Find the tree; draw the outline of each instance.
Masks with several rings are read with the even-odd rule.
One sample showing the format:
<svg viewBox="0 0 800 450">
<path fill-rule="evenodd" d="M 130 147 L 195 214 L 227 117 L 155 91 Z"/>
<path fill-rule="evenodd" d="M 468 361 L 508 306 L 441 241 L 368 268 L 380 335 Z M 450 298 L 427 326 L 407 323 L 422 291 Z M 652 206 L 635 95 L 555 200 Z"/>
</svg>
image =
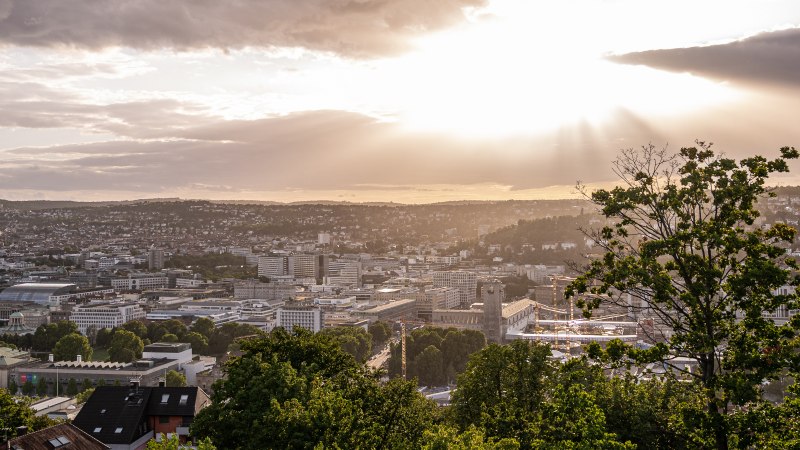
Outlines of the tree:
<svg viewBox="0 0 800 450">
<path fill-rule="evenodd" d="M 89 343 L 88 338 L 77 333 L 71 333 L 59 339 L 53 349 L 53 353 L 55 361 L 74 361 L 77 359 L 77 355 L 81 355 L 84 360 L 91 360 L 93 350 Z"/>
<path fill-rule="evenodd" d="M 792 278 L 790 270 L 796 268 L 795 260 L 785 257 L 784 245 L 793 243 L 795 230 L 780 222 L 764 230 L 754 225 L 759 213 L 755 208 L 757 200 L 771 194 L 764 184 L 771 173 L 788 172 L 787 160 L 798 158 L 795 148 L 782 147 L 780 157 L 772 160 L 756 156 L 737 161 L 716 155 L 709 144 L 697 141 L 697 147 L 682 148 L 677 156 L 650 145 L 638 150 L 623 150 L 613 167 L 624 185 L 611 190 L 583 191 L 609 220 L 609 224 L 596 232 L 587 232 L 605 254 L 590 263 L 583 274 L 566 290 L 568 295 L 591 293 L 593 297 L 578 299 L 588 316 L 595 308 L 608 304 L 630 308 L 650 318 L 658 325 L 653 330 L 671 329 L 672 336 L 650 336 L 653 340 L 664 342 L 647 351 L 629 350 L 623 353 L 637 362 L 660 361 L 703 386 L 706 398 L 706 424 L 713 431 L 712 446 L 727 450 L 731 423 L 726 417 L 734 406 L 757 402 L 762 381 L 775 378 L 790 362 L 794 349 L 791 341 L 797 329 L 795 321 L 779 326 L 761 314 L 782 308 L 795 309 L 799 306 L 796 295 L 774 294 L 782 285 L 797 286 L 800 280 Z M 689 357 L 697 362 L 699 370 L 689 371 L 669 364 L 675 356 Z M 593 354 L 601 355 L 595 346 Z"/>
<path fill-rule="evenodd" d="M 190 328 L 190 331 L 198 333 L 204 336 L 208 341 L 213 334 L 215 329 L 215 325 L 213 321 L 207 318 L 203 317 L 198 319 Z"/>
<path fill-rule="evenodd" d="M 0 432 L 8 434 L 9 439 L 15 437 L 18 427 L 29 426 L 34 417 L 34 412 L 30 407 L 30 399 L 25 399 L 15 398 L 4 389 L 0 389 L 0 411 L 3 411 L 0 415 Z"/>
<path fill-rule="evenodd" d="M 95 338 L 95 344 L 99 347 L 107 347 L 110 343 L 111 339 L 113 336 L 113 330 L 109 328 L 102 328 L 97 331 Z"/>
<path fill-rule="evenodd" d="M 197 332 L 192 331 L 185 334 L 181 340 L 182 342 L 186 342 L 191 344 L 192 349 L 194 353 L 199 354 L 205 354 L 208 347 L 208 342 L 206 338 L 201 334 Z"/>
<path fill-rule="evenodd" d="M 82 383 L 82 392 L 84 392 L 92 388 L 93 386 L 92 381 L 85 377 Z"/>
<path fill-rule="evenodd" d="M 50 352 L 59 340 L 65 336 L 74 333 L 78 333 L 77 323 L 66 321 L 57 322 L 39 326 L 34 333 L 32 343 L 33 351 Z"/>
<path fill-rule="evenodd" d="M 215 384 L 211 405 L 203 409 L 193 420 L 191 431 L 197 437 L 209 437 L 221 448 L 420 448 L 424 430 L 434 417 L 435 406 L 416 392 L 416 385 L 402 380 L 393 380 L 385 384 L 380 383 L 376 374 L 370 371 L 343 350 L 332 336 L 321 333 L 314 334 L 299 328 L 290 333 L 278 327 L 268 335 L 241 342 L 242 357 L 232 357 L 226 365 L 227 377 Z"/>
<path fill-rule="evenodd" d="M 35 386 L 30 378 L 29 377 L 23 385 L 21 389 L 23 394 L 29 396 L 35 391 Z"/>
<path fill-rule="evenodd" d="M 42 397 L 47 395 L 47 392 L 48 388 L 47 383 L 44 377 L 39 377 L 39 378 L 36 385 L 36 392 L 38 396 Z"/>
<path fill-rule="evenodd" d="M 389 325 L 385 322 L 381 321 L 377 321 L 370 324 L 368 328 L 368 332 L 371 336 L 372 340 L 372 345 L 373 349 L 377 349 L 382 348 L 391 335 L 391 329 Z"/>
<path fill-rule="evenodd" d="M 13 379 L 9 381 L 8 386 L 8 390 L 11 395 L 15 395 L 19 389 L 19 388 L 15 380 L 14 381 Z"/>
<path fill-rule="evenodd" d="M 67 385 L 66 394 L 69 396 L 76 396 L 78 393 L 78 386 L 76 381 L 74 378 L 70 378 Z"/>
<path fill-rule="evenodd" d="M 143 351 L 144 345 L 141 339 L 131 332 L 123 330 L 117 330 L 111 340 L 109 348 L 109 353 L 110 361 L 115 362 L 129 362 L 141 357 Z"/>
<path fill-rule="evenodd" d="M 322 330 L 321 333 L 332 336 L 338 342 L 342 349 L 353 356 L 358 362 L 365 362 L 371 354 L 372 338 L 363 328 L 357 327 L 330 327 Z"/>
<path fill-rule="evenodd" d="M 155 439 L 151 439 L 147 444 L 146 450 L 179 450 L 183 448 L 180 443 L 177 433 L 172 433 L 168 439 L 163 433 L 160 436 L 160 442 Z M 197 450 L 216 450 L 216 447 L 211 443 L 210 439 L 206 438 L 198 442 L 197 446 Z"/>
<path fill-rule="evenodd" d="M 133 320 L 123 324 L 121 327 L 123 329 L 131 332 L 138 336 L 139 338 L 144 339 L 148 337 L 148 330 L 147 326 L 142 321 L 138 320 Z"/>
<path fill-rule="evenodd" d="M 161 341 L 162 342 L 173 343 L 178 342 L 179 339 L 177 335 L 171 333 L 167 333 L 162 336 Z"/>
<path fill-rule="evenodd" d="M 92 387 L 84 390 L 75 396 L 76 403 L 80 404 L 85 403 L 94 392 L 95 388 Z"/>
<path fill-rule="evenodd" d="M 445 380 L 442 352 L 437 347 L 430 345 L 415 357 L 415 364 L 418 378 L 420 384 L 430 387 L 443 385 Z"/>
<path fill-rule="evenodd" d="M 166 387 L 184 387 L 187 385 L 186 378 L 184 375 L 174 370 L 169 370 L 166 375 Z"/>
</svg>

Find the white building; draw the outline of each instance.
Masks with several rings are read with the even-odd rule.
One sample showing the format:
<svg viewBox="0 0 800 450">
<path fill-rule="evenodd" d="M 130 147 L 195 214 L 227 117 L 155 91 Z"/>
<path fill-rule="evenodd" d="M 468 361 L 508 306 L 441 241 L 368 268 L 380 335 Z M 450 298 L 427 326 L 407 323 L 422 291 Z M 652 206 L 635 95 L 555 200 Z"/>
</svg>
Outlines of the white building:
<svg viewBox="0 0 800 450">
<path fill-rule="evenodd" d="M 154 274 L 150 274 L 130 275 L 126 278 L 111 279 L 111 283 L 112 287 L 117 290 L 142 290 L 164 288 L 168 287 L 168 279 L 166 273 L 156 273 Z"/>
<path fill-rule="evenodd" d="M 314 307 L 293 307 L 289 308 L 280 308 L 277 310 L 276 325 L 290 331 L 295 327 L 301 327 L 310 330 L 315 333 L 321 331 L 323 324 L 323 314 L 321 309 Z"/>
<path fill-rule="evenodd" d="M 70 320 L 76 323 L 80 332 L 85 335 L 88 327 L 93 326 L 97 329 L 118 327 L 127 322 L 138 319 L 145 319 L 146 313 L 137 303 L 101 303 L 99 304 L 78 306 L 74 308 L 70 316 Z"/>
<path fill-rule="evenodd" d="M 475 302 L 477 289 L 477 276 L 475 273 L 463 271 L 438 271 L 433 273 L 433 283 L 434 287 L 451 287 L 459 289 L 460 299 L 460 307 L 465 308 Z"/>
</svg>

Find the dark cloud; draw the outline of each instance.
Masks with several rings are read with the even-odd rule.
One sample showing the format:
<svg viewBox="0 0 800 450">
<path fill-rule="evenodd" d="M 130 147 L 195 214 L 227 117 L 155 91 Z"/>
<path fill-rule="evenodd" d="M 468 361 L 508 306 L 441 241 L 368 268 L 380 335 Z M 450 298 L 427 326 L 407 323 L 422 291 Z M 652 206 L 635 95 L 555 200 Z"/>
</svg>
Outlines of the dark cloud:
<svg viewBox="0 0 800 450">
<path fill-rule="evenodd" d="M 770 83 L 795 86 L 800 86 L 800 27 L 781 31 L 762 33 L 752 37 L 726 44 L 697 47 L 655 50 L 610 56 L 610 60 L 621 63 L 643 65 L 676 72 L 688 72 L 716 79 L 755 83 Z"/>
<path fill-rule="evenodd" d="M 439 30 L 464 20 L 463 8 L 482 6 L 485 0 L 154 0 L 0 0 L 0 42 L 24 46 L 67 46 L 95 49 L 111 46 L 123 46 L 141 49 L 171 48 L 181 50 L 204 48 L 283 47 L 301 47 L 314 50 L 329 51 L 352 57 L 369 57 L 397 53 L 408 48 L 408 39 L 422 33 Z"/>
</svg>

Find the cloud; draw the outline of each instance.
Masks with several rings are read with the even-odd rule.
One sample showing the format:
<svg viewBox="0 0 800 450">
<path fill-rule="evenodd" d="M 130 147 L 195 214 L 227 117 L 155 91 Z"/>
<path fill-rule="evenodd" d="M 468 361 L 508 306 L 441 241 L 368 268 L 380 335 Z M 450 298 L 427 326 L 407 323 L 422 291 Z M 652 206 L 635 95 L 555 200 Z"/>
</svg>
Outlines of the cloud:
<svg viewBox="0 0 800 450">
<path fill-rule="evenodd" d="M 464 8 L 484 6 L 486 0 L 196 0 L 190 1 L 176 0 L 0 0 L 0 42 L 13 45 L 45 47 L 64 46 L 93 49 L 116 46 L 148 50 L 167 48 L 186 50 L 206 48 L 236 49 L 246 47 L 300 47 L 312 50 L 327 51 L 351 57 L 372 57 L 398 53 L 409 48 L 409 39 L 421 34 L 446 28 L 464 20 Z"/>
<path fill-rule="evenodd" d="M 800 87 L 800 31 L 800 27 L 779 31 L 762 33 L 748 38 L 725 44 L 708 46 L 644 51 L 608 57 L 612 61 L 627 64 L 643 65 L 675 72 L 687 72 L 717 79 L 753 83 L 768 83 Z"/>
</svg>

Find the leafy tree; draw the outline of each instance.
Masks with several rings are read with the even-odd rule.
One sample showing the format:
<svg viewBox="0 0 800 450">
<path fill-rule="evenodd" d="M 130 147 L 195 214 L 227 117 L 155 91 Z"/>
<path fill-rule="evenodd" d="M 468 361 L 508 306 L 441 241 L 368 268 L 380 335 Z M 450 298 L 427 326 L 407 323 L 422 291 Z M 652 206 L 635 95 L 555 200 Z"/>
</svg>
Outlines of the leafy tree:
<svg viewBox="0 0 800 450">
<path fill-rule="evenodd" d="M 458 377 L 458 387 L 452 396 L 452 410 L 455 423 L 463 430 L 472 425 L 485 429 L 488 436 L 517 439 L 524 448 L 528 448 L 535 437 L 535 429 L 531 425 L 537 421 L 537 415 L 547 395 L 547 381 L 555 370 L 548 361 L 551 351 L 549 346 L 527 341 L 515 341 L 511 344 L 502 346 L 495 344 L 490 345 L 470 358 L 466 371 Z"/>
<path fill-rule="evenodd" d="M 174 343 L 179 341 L 179 339 L 177 335 L 171 333 L 167 333 L 162 336 L 161 341 L 162 342 Z"/>
<path fill-rule="evenodd" d="M 147 326 L 142 321 L 138 320 L 133 320 L 122 324 L 121 329 L 131 332 L 138 336 L 139 338 L 144 339 L 148 337 L 148 330 Z"/>
<path fill-rule="evenodd" d="M 48 388 L 47 383 L 44 377 L 39 377 L 39 378 L 36 385 L 36 391 L 37 395 L 41 397 L 47 395 Z"/>
<path fill-rule="evenodd" d="M 191 344 L 193 352 L 199 354 L 205 354 L 208 347 L 208 342 L 206 338 L 201 334 L 197 332 L 192 331 L 185 334 L 181 340 L 182 342 L 186 342 Z"/>
<path fill-rule="evenodd" d="M 35 391 L 35 386 L 30 378 L 29 377 L 23 385 L 21 389 L 23 394 L 29 396 Z"/>
<path fill-rule="evenodd" d="M 0 415 L 0 430 L 3 434 L 8 433 L 8 439 L 16 437 L 17 428 L 24 426 L 31 427 L 34 421 L 34 412 L 30 407 L 30 399 L 24 398 L 15 398 L 5 389 L 0 388 L 0 411 L 3 411 Z"/>
<path fill-rule="evenodd" d="M 497 442 L 487 441 L 483 432 L 480 428 L 471 427 L 460 433 L 456 428 L 446 425 L 440 424 L 433 428 L 425 431 L 424 438 L 424 444 L 421 448 L 424 450 L 515 450 L 520 448 L 519 442 L 513 439 L 505 438 Z"/>
<path fill-rule="evenodd" d="M 387 340 L 391 337 L 391 327 L 385 322 L 381 321 L 377 321 L 372 323 L 368 327 L 368 332 L 372 339 L 372 347 L 375 349 L 382 348 L 385 344 Z"/>
<path fill-rule="evenodd" d="M 417 448 L 421 445 L 424 428 L 433 418 L 435 407 L 416 392 L 415 385 L 401 380 L 394 380 L 384 385 L 380 384 L 376 376 L 343 350 L 332 336 L 321 333 L 314 334 L 298 328 L 291 334 L 279 327 L 267 336 L 246 340 L 241 343 L 242 356 L 231 358 L 226 366 L 227 378 L 215 384 L 211 404 L 197 415 L 192 425 L 192 434 L 201 437 L 210 437 L 215 444 L 223 448 Z"/>
<path fill-rule="evenodd" d="M 176 319 L 172 319 L 162 322 L 161 324 L 166 330 L 167 332 L 175 335 L 180 338 L 187 333 L 188 329 L 184 323 Z"/>
<path fill-rule="evenodd" d="M 160 436 L 160 443 L 154 439 L 148 441 L 146 449 L 149 450 L 179 450 L 183 448 L 180 442 L 177 434 L 173 434 L 168 438 L 162 433 Z M 216 447 L 211 443 L 210 439 L 206 438 L 197 443 L 197 450 L 216 450 Z"/>
<path fill-rule="evenodd" d="M 108 328 L 102 328 L 97 331 L 95 338 L 95 345 L 99 347 L 107 347 L 110 343 L 113 333 L 112 329 Z"/>
<path fill-rule="evenodd" d="M 365 362 L 371 354 L 372 338 L 363 328 L 357 327 L 333 327 L 323 329 L 321 333 L 332 336 L 338 342 L 342 349 L 353 356 L 358 362 Z"/>
<path fill-rule="evenodd" d="M 186 378 L 184 375 L 174 370 L 169 370 L 166 375 L 166 386 L 171 387 L 183 387 L 187 385 Z"/>
<path fill-rule="evenodd" d="M 112 362 L 129 362 L 141 357 L 144 346 L 142 340 L 134 334 L 128 331 L 122 330 L 117 330 L 114 334 L 109 347 L 109 357 Z"/>
<path fill-rule="evenodd" d="M 76 396 L 78 393 L 78 386 L 76 381 L 74 378 L 70 378 L 68 382 L 67 388 L 66 392 L 68 396 Z"/>
<path fill-rule="evenodd" d="M 81 355 L 84 360 L 91 360 L 93 350 L 89 343 L 88 338 L 77 333 L 71 333 L 61 338 L 56 344 L 53 349 L 53 353 L 55 361 L 73 361 L 77 359 L 77 355 Z"/>
<path fill-rule="evenodd" d="M 431 344 L 415 357 L 415 363 L 417 374 L 420 384 L 425 385 L 430 387 L 443 385 L 445 380 L 443 368 L 443 361 L 442 352 Z"/>
<path fill-rule="evenodd" d="M 83 392 L 92 388 L 93 386 L 92 381 L 85 377 L 82 383 L 82 392 Z"/>
<path fill-rule="evenodd" d="M 213 334 L 215 329 L 215 325 L 213 321 L 207 318 L 203 317 L 196 320 L 194 324 L 190 327 L 190 331 L 198 333 L 205 337 L 207 340 L 210 339 Z"/>
<path fill-rule="evenodd" d="M 623 151 L 614 166 L 624 186 L 592 192 L 589 197 L 611 222 L 601 230 L 590 234 L 604 254 L 602 258 L 594 260 L 568 290 L 568 294 L 589 292 L 597 296 L 579 299 L 587 314 L 604 304 L 618 305 L 651 315 L 659 330 L 666 327 L 673 331 L 670 337 L 650 336 L 664 342 L 648 351 L 629 350 L 626 355 L 636 361 L 661 361 L 670 366 L 669 360 L 675 356 L 689 357 L 697 361 L 700 370 L 690 371 L 675 367 L 682 375 L 701 384 L 705 391 L 707 417 L 702 424 L 713 430 L 712 447 L 727 449 L 732 430 L 726 416 L 733 406 L 759 402 L 761 381 L 775 378 L 789 362 L 794 353 L 792 341 L 798 324 L 793 321 L 780 326 L 761 314 L 781 308 L 795 309 L 799 306 L 796 295 L 775 294 L 784 285 L 797 286 L 800 280 L 791 276 L 790 269 L 796 269 L 795 260 L 786 257 L 781 243 L 792 244 L 796 230 L 780 222 L 767 229 L 753 226 L 759 213 L 754 206 L 759 199 L 770 194 L 764 184 L 771 173 L 788 171 L 787 160 L 798 158 L 795 148 L 783 147 L 779 158 L 772 160 L 757 156 L 737 161 L 716 155 L 709 144 L 698 142 L 698 147 L 682 148 L 677 156 L 651 146 Z"/>
<path fill-rule="evenodd" d="M 15 380 L 14 381 L 13 379 L 9 381 L 8 386 L 8 390 L 11 395 L 15 395 L 19 389 L 19 388 Z"/>
<path fill-rule="evenodd" d="M 48 352 L 52 351 L 57 342 L 63 337 L 73 333 L 78 333 L 77 323 L 66 321 L 57 322 L 39 326 L 34 333 L 32 341 L 32 347 L 34 351 Z"/>
<path fill-rule="evenodd" d="M 160 341 L 164 334 L 168 332 L 166 328 L 164 327 L 162 323 L 156 322 L 151 322 L 147 324 L 147 335 L 148 339 L 152 342 L 156 342 Z"/>
<path fill-rule="evenodd" d="M 75 396 L 76 402 L 79 404 L 85 403 L 88 399 L 94 392 L 95 388 L 91 387 L 91 388 L 86 389 L 79 393 Z"/>
</svg>

